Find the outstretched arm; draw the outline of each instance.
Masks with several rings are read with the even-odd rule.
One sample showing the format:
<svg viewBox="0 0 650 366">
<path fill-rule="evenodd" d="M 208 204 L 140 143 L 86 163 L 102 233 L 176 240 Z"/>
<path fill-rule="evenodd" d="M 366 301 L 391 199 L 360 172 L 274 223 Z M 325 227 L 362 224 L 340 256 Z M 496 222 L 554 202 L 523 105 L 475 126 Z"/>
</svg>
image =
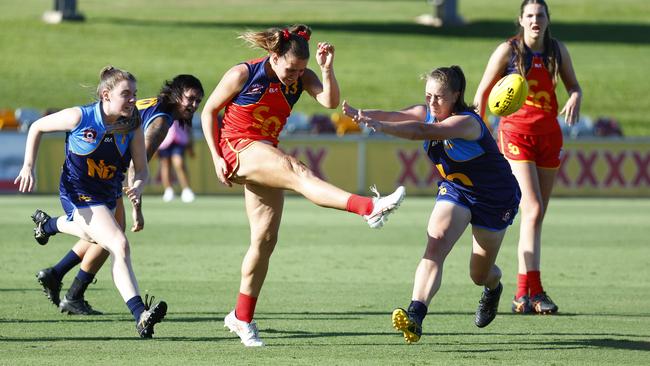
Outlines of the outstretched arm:
<svg viewBox="0 0 650 366">
<path fill-rule="evenodd" d="M 427 106 L 423 104 L 419 104 L 410 106 L 397 111 L 386 111 L 374 109 L 359 109 L 352 107 L 345 99 L 342 106 L 342 110 L 345 115 L 353 119 L 362 114 L 371 119 L 389 122 L 416 121 L 424 122 L 427 114 Z"/>
<path fill-rule="evenodd" d="M 367 127 L 376 131 L 402 138 L 413 140 L 440 140 L 456 138 L 460 138 L 468 140 L 477 140 L 481 135 L 481 127 L 479 122 L 474 118 L 468 115 L 462 115 L 452 116 L 442 121 L 434 123 L 426 123 L 419 121 L 409 121 L 391 122 L 372 119 L 361 114 L 354 119 L 359 123 L 364 123 Z"/>
<path fill-rule="evenodd" d="M 25 154 L 23 166 L 19 174 L 15 179 L 14 184 L 19 184 L 19 192 L 32 192 L 35 182 L 33 172 L 35 162 L 40 142 L 40 138 L 43 133 L 59 131 L 71 131 L 81 122 L 81 110 L 76 107 L 72 107 L 44 117 L 34 122 L 30 127 L 27 138 L 25 150 Z"/>
</svg>

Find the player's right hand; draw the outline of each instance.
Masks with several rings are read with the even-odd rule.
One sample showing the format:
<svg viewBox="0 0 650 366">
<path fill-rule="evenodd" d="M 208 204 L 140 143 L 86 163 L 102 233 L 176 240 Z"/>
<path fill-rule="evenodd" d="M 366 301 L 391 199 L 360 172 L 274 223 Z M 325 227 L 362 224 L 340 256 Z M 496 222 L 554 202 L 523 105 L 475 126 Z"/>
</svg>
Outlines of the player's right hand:
<svg viewBox="0 0 650 366">
<path fill-rule="evenodd" d="M 216 174 L 219 181 L 223 184 L 229 187 L 233 186 L 232 185 L 227 176 L 228 174 L 228 170 L 227 165 L 225 161 L 222 157 L 217 157 L 214 161 L 214 165 Z"/>
<path fill-rule="evenodd" d="M 32 169 L 28 167 L 23 166 L 19 174 L 14 181 L 14 184 L 19 184 L 19 191 L 24 193 L 25 192 L 31 192 L 34 186 L 34 182 L 35 182 Z"/>
<path fill-rule="evenodd" d="M 140 205 L 136 207 L 134 205 L 132 212 L 133 225 L 131 229 L 132 232 L 137 232 L 142 230 L 144 226 L 144 218 L 142 212 L 142 206 Z"/>
</svg>

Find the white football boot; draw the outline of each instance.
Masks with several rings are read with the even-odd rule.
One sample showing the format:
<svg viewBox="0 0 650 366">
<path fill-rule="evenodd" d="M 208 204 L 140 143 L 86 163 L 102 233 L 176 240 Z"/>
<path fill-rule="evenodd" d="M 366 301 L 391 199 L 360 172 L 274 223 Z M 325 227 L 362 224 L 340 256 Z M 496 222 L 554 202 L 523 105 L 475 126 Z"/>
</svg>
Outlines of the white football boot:
<svg viewBox="0 0 650 366">
<path fill-rule="evenodd" d="M 373 210 L 369 215 L 365 215 L 364 218 L 367 222 L 370 228 L 381 228 L 387 221 L 387 217 L 399 207 L 405 197 L 405 189 L 403 186 L 399 186 L 393 193 L 385 197 L 381 197 L 377 190 L 376 186 L 371 186 L 370 189 L 377 197 L 373 198 Z"/>
<path fill-rule="evenodd" d="M 234 310 L 225 317 L 224 322 L 224 327 L 229 329 L 231 333 L 235 333 L 241 338 L 241 342 L 247 347 L 259 347 L 264 346 L 264 342 L 259 338 L 259 332 L 256 324 L 254 320 L 249 323 L 240 320 L 236 318 Z"/>
<path fill-rule="evenodd" d="M 192 190 L 188 187 L 183 189 L 181 194 L 181 198 L 182 202 L 186 203 L 190 203 L 194 201 L 195 199 L 195 195 Z"/>
<path fill-rule="evenodd" d="M 174 198 L 174 193 L 173 188 L 169 187 L 167 188 L 166 188 L 162 197 L 162 200 L 165 202 L 169 202 L 173 200 Z"/>
</svg>

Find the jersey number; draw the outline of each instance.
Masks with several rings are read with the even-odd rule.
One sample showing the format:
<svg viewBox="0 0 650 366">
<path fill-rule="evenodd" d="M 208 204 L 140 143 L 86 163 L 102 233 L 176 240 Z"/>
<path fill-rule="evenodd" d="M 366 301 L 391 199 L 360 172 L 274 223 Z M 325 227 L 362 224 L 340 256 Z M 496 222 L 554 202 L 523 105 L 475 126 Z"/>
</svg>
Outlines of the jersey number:
<svg viewBox="0 0 650 366">
<path fill-rule="evenodd" d="M 103 160 L 99 160 L 99 164 L 94 160 L 90 158 L 87 158 L 88 176 L 93 177 L 93 179 L 96 175 L 99 179 L 107 180 L 113 178 L 117 170 L 116 166 L 110 165 L 106 165 Z"/>
<path fill-rule="evenodd" d="M 274 138 L 277 138 L 282 127 L 282 124 L 277 116 L 271 116 L 265 117 L 264 113 L 269 111 L 271 109 L 267 106 L 258 106 L 253 112 L 253 116 L 257 122 L 253 122 L 253 127 L 260 129 L 263 136 L 270 136 Z"/>
<path fill-rule="evenodd" d="M 534 80 L 528 80 L 529 88 L 529 94 L 525 104 L 531 106 L 544 110 L 546 112 L 551 112 L 550 95 L 547 91 L 541 91 L 535 92 L 532 88 L 538 85 L 538 80 L 532 79 Z"/>
<path fill-rule="evenodd" d="M 464 185 L 469 187 L 473 186 L 473 183 L 470 178 L 466 175 L 462 173 L 458 173 L 446 174 L 442 165 L 443 164 L 436 164 L 436 168 L 437 168 L 442 178 L 443 178 L 449 181 L 457 180 Z"/>
</svg>

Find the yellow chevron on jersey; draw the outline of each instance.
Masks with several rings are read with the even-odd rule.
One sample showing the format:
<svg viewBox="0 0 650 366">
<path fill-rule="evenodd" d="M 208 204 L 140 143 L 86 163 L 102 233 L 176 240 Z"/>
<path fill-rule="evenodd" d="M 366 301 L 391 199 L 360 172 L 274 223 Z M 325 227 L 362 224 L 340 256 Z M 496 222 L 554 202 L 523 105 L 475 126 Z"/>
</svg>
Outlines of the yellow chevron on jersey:
<svg viewBox="0 0 650 366">
<path fill-rule="evenodd" d="M 145 109 L 155 105 L 159 102 L 157 97 L 153 97 L 151 98 L 140 99 L 136 101 L 136 108 L 139 110 Z"/>
</svg>

